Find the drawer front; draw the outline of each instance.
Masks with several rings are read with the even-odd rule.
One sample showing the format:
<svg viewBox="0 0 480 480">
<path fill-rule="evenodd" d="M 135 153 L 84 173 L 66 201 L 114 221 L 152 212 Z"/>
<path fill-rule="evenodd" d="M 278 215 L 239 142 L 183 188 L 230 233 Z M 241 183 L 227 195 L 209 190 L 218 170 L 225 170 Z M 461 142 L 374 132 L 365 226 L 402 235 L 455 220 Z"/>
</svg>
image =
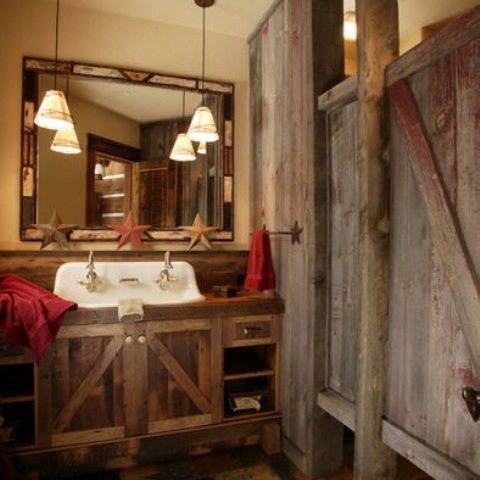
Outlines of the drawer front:
<svg viewBox="0 0 480 480">
<path fill-rule="evenodd" d="M 264 315 L 260 316 L 256 316 L 229 318 L 224 320 L 224 346 L 237 346 L 263 344 L 274 343 L 280 341 L 280 317 L 277 315 Z"/>
</svg>

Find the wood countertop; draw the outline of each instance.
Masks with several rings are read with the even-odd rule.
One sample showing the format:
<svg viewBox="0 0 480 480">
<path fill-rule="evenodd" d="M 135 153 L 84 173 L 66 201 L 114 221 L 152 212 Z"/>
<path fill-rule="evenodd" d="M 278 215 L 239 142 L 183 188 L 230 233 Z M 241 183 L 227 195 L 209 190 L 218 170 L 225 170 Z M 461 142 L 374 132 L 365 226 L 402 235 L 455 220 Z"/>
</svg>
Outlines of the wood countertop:
<svg viewBox="0 0 480 480">
<path fill-rule="evenodd" d="M 192 303 L 164 305 L 144 305 L 145 321 L 177 320 L 201 318 L 230 317 L 266 314 L 282 314 L 284 310 L 284 300 L 277 296 L 270 297 L 262 293 L 240 292 L 238 296 L 229 298 L 215 297 L 211 294 L 205 295 L 206 300 Z M 96 309 L 79 308 L 65 313 L 62 325 L 74 325 L 118 323 L 118 309 L 114 307 L 105 307 Z"/>
</svg>

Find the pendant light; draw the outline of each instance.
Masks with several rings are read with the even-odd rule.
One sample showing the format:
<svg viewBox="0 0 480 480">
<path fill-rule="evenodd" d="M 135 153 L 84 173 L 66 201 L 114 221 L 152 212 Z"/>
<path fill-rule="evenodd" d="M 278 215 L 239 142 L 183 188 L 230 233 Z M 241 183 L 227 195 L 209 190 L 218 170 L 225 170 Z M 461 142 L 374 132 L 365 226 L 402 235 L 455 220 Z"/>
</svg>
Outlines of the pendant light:
<svg viewBox="0 0 480 480">
<path fill-rule="evenodd" d="M 50 149 L 56 152 L 66 154 L 78 154 L 82 152 L 75 129 L 72 124 L 72 128 L 64 130 L 57 130 L 56 134 L 51 144 Z M 67 80 L 66 97 L 68 101 L 69 81 L 67 76 Z"/>
<path fill-rule="evenodd" d="M 205 39 L 206 35 L 205 28 L 205 9 L 213 5 L 215 0 L 194 0 L 196 5 L 202 8 L 202 105 L 195 110 L 188 132 L 188 136 L 192 141 L 201 142 L 210 142 L 217 141 L 219 137 L 212 112 L 205 104 Z"/>
<path fill-rule="evenodd" d="M 207 148 L 206 143 L 207 142 L 203 141 L 201 142 L 200 142 L 198 147 L 197 149 L 197 153 L 200 154 L 206 155 L 207 151 Z"/>
<path fill-rule="evenodd" d="M 188 136 L 184 133 L 179 133 L 177 137 L 170 155 L 169 158 L 176 161 L 192 161 L 196 160 L 196 156 L 191 141 Z M 182 122 L 185 118 L 185 91 L 183 91 L 182 114 Z"/>
<path fill-rule="evenodd" d="M 58 47 L 58 34 L 59 12 L 59 0 L 57 0 L 56 10 L 55 57 L 54 84 L 54 88 L 46 92 L 39 109 L 34 120 L 35 124 L 41 127 L 49 129 L 58 130 L 71 129 L 73 126 L 73 122 L 64 93 L 60 90 L 57 90 L 57 69 Z"/>
</svg>

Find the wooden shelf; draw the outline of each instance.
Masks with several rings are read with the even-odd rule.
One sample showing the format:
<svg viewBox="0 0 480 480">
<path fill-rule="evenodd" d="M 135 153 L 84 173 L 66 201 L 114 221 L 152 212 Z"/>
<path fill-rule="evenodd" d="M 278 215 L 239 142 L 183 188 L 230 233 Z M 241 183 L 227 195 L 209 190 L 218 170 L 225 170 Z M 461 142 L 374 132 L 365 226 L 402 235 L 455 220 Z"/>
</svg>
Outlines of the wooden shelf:
<svg viewBox="0 0 480 480">
<path fill-rule="evenodd" d="M 4 395 L 0 395 L 0 405 L 3 404 L 20 403 L 29 402 L 33 402 L 35 397 L 34 398 L 34 394 L 29 394 L 27 395 L 10 395 L 8 396 Z"/>
</svg>

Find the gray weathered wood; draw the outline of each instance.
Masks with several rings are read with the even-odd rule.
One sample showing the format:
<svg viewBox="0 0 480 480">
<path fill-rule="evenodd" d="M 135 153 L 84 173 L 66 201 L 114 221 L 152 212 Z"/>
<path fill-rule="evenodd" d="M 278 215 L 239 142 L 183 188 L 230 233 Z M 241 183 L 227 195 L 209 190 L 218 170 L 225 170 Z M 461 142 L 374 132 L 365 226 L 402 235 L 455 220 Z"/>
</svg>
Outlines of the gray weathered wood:
<svg viewBox="0 0 480 480">
<path fill-rule="evenodd" d="M 456 305 L 459 311 L 462 325 L 477 373 L 480 373 L 480 324 L 478 320 L 480 313 L 480 289 L 479 282 L 468 251 L 465 247 L 465 241 L 458 225 L 458 219 L 450 206 L 448 198 L 440 179 L 442 174 L 437 170 L 425 133 L 420 115 L 405 81 L 401 80 L 389 87 L 389 92 L 393 111 L 403 135 L 415 176 L 424 200 L 432 230 L 434 241 L 440 254 L 440 258 L 455 299 Z"/>
<path fill-rule="evenodd" d="M 359 245 L 360 257 L 359 280 L 360 308 L 357 343 L 358 352 L 356 401 L 354 475 L 356 479 L 382 480 L 395 478 L 395 454 L 381 442 L 381 419 L 384 411 L 385 383 L 385 348 L 387 324 L 388 262 L 388 206 L 386 200 L 388 196 L 388 166 L 386 162 L 387 141 L 384 68 L 398 55 L 398 12 L 396 0 L 365 0 L 357 2 L 358 36 L 358 115 L 360 240 Z"/>
</svg>

